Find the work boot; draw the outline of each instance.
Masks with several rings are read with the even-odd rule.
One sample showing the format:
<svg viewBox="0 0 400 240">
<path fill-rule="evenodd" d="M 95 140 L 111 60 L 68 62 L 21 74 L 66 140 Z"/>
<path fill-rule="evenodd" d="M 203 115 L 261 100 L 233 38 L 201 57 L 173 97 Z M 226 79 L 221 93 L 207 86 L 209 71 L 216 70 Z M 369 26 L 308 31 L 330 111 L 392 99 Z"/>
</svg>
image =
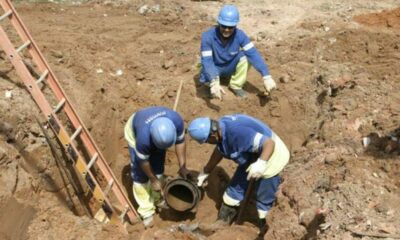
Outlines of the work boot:
<svg viewBox="0 0 400 240">
<path fill-rule="evenodd" d="M 245 92 L 243 89 L 235 89 L 231 88 L 232 92 L 236 95 L 235 96 L 242 98 L 246 98 L 247 96 L 246 90 Z"/>
<path fill-rule="evenodd" d="M 228 224 L 231 224 L 233 221 L 237 213 L 237 208 L 235 207 L 229 206 L 223 203 L 221 206 L 220 211 L 219 209 L 217 221 L 222 221 Z"/>
<path fill-rule="evenodd" d="M 154 223 L 153 219 L 154 220 L 153 215 L 152 214 L 151 216 L 147 217 L 142 220 L 145 227 L 145 228 L 149 228 L 153 227 Z"/>
<path fill-rule="evenodd" d="M 259 233 L 257 239 L 264 239 L 264 236 L 268 230 L 268 223 L 267 225 L 266 220 L 264 217 L 263 219 L 259 219 L 258 226 L 259 224 Z"/>
</svg>

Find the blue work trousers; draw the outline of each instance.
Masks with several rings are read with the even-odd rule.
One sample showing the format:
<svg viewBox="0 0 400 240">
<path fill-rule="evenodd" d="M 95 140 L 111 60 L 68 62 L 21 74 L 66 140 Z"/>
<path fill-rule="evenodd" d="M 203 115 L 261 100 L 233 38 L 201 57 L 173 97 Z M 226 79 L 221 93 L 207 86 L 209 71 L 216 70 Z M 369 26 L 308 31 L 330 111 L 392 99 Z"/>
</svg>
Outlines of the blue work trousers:
<svg viewBox="0 0 400 240">
<path fill-rule="evenodd" d="M 275 194 L 276 194 L 280 183 L 280 179 L 279 174 L 275 176 L 267 179 L 262 178 L 258 179 L 255 183 L 256 199 L 256 206 L 258 210 L 267 211 L 271 208 L 276 198 Z M 226 191 L 229 197 L 236 200 L 240 202 L 244 199 L 244 196 L 248 186 L 249 182 L 247 179 L 247 174 L 246 170 L 250 164 L 239 165 L 239 166 L 233 176 Z"/>
<path fill-rule="evenodd" d="M 137 157 L 135 149 L 131 147 L 129 147 L 129 151 L 131 159 L 131 175 L 134 182 L 142 183 L 146 183 L 149 180 L 147 176 L 143 171 L 140 165 L 140 161 L 144 161 L 142 160 L 141 160 Z M 155 175 L 159 175 L 164 173 L 164 166 L 165 160 L 166 152 L 167 151 L 158 149 L 152 153 L 151 154 L 148 161 L 149 161 L 151 167 Z"/>
</svg>

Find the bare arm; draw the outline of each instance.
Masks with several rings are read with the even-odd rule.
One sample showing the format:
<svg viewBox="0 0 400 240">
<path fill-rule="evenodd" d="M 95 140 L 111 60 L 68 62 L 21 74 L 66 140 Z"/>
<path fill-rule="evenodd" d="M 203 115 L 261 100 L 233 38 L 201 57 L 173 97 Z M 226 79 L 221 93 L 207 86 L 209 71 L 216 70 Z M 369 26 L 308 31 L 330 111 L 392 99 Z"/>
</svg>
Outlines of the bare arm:
<svg viewBox="0 0 400 240">
<path fill-rule="evenodd" d="M 184 141 L 183 143 L 177 144 L 175 145 L 175 149 L 179 164 L 179 167 L 182 168 L 186 168 L 186 145 Z"/>
<path fill-rule="evenodd" d="M 186 178 L 190 177 L 190 178 L 192 177 L 190 172 L 186 167 L 186 145 L 184 141 L 183 143 L 177 144 L 175 145 L 175 149 L 176 153 L 179 163 L 179 172 L 178 170 L 179 175 L 186 179 Z"/>
<path fill-rule="evenodd" d="M 207 174 L 211 173 L 213 169 L 217 166 L 222 159 L 223 157 L 223 155 L 219 152 L 217 147 L 215 147 L 213 152 L 208 162 L 204 168 L 203 171 Z"/>
<path fill-rule="evenodd" d="M 149 162 L 148 161 L 144 161 L 140 163 L 140 166 L 143 171 L 149 179 L 151 183 L 152 188 L 156 191 L 160 191 L 162 187 L 161 184 L 161 183 L 154 174 Z"/>
<path fill-rule="evenodd" d="M 271 139 L 267 139 L 263 144 L 263 149 L 259 157 L 260 159 L 265 160 L 269 160 L 274 150 L 275 146 L 275 142 Z"/>
</svg>

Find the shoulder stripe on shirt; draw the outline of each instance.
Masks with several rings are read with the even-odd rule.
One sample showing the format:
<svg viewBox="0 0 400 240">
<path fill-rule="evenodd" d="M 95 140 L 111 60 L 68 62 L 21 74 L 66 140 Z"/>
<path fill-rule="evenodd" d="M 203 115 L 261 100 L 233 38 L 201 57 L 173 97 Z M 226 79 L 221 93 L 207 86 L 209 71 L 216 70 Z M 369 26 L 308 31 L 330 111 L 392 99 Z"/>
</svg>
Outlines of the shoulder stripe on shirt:
<svg viewBox="0 0 400 240">
<path fill-rule="evenodd" d="M 212 51 L 210 50 L 206 51 L 202 51 L 201 53 L 203 58 L 204 57 L 208 57 L 212 56 Z"/>
<path fill-rule="evenodd" d="M 243 48 L 244 51 L 247 51 L 254 47 L 254 45 L 251 41 L 250 43 L 246 44 Z"/>
<path fill-rule="evenodd" d="M 147 160 L 149 157 L 149 155 L 145 155 L 140 153 L 135 149 L 135 152 L 139 158 L 143 160 Z"/>
<path fill-rule="evenodd" d="M 260 146 L 260 140 L 262 139 L 263 135 L 260 133 L 256 133 L 256 134 L 253 141 L 253 145 L 252 152 L 258 152 L 258 150 Z"/>
</svg>

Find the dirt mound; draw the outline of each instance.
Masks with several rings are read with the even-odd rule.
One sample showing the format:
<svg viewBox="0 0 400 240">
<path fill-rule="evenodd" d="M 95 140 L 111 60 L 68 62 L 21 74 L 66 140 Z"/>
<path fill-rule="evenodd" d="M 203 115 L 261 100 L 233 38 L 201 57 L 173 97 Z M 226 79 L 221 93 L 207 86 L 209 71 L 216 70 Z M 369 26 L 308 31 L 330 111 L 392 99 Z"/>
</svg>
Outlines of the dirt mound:
<svg viewBox="0 0 400 240">
<path fill-rule="evenodd" d="M 358 16 L 355 17 L 354 20 L 362 24 L 370 26 L 379 27 L 384 27 L 398 29 L 400 28 L 400 8 L 397 8 L 393 10 L 385 10 L 379 13 L 375 13 L 362 15 Z"/>
</svg>

